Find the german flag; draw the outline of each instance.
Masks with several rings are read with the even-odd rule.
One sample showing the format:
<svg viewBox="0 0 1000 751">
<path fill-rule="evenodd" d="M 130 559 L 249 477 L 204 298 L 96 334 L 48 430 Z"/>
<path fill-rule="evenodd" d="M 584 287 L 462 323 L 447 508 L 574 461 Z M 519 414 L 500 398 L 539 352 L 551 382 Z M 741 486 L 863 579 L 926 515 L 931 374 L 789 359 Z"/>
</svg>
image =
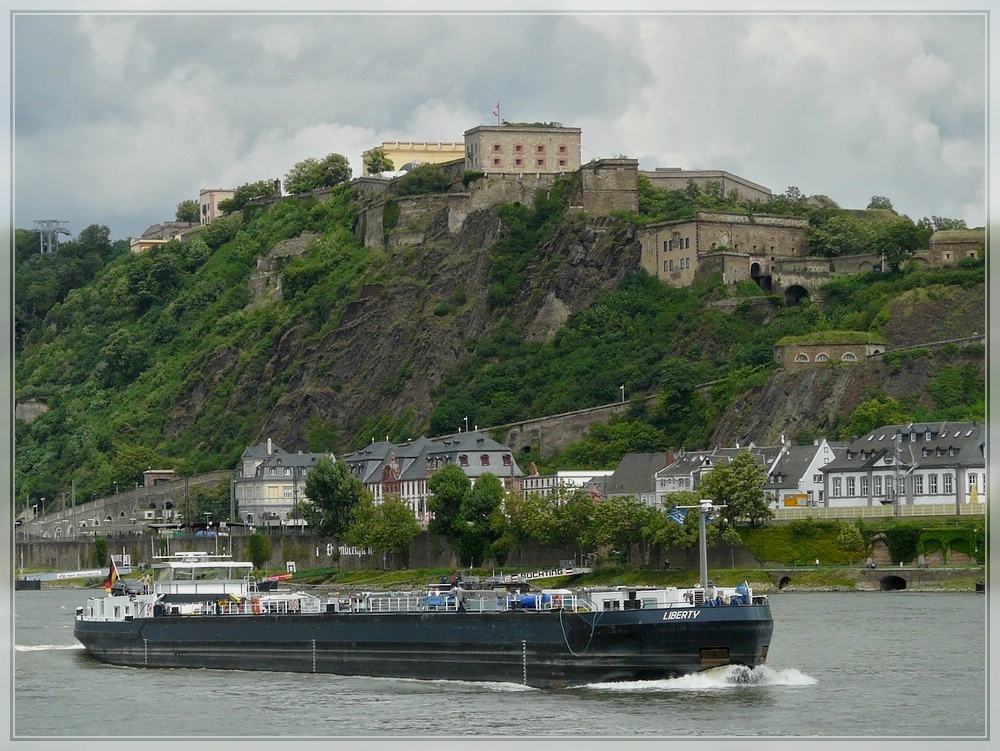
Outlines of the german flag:
<svg viewBox="0 0 1000 751">
<path fill-rule="evenodd" d="M 109 573 L 103 584 L 104 588 L 109 592 L 116 581 L 118 580 L 119 576 L 114 560 L 111 557 L 110 564 L 110 568 Z"/>
</svg>

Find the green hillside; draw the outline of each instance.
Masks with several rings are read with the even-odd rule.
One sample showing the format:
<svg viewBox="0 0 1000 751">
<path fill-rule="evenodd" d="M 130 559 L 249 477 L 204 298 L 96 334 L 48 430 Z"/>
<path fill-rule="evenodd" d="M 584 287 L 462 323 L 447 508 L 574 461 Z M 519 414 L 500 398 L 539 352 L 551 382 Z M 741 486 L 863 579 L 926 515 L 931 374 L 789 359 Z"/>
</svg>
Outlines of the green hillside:
<svg viewBox="0 0 1000 751">
<path fill-rule="evenodd" d="M 698 208 L 733 208 L 726 197 L 697 191 L 662 193 L 643 186 L 640 216 L 618 216 L 612 231 L 598 237 L 568 207 L 568 191 L 553 190 L 530 206 L 502 205 L 469 218 L 461 236 L 435 233 L 420 247 L 363 248 L 358 197 L 345 185 L 324 202 L 299 196 L 246 207 L 213 223 L 184 244 L 175 241 L 136 255 L 96 224 L 52 254 L 38 255 L 36 234 L 18 229 L 15 239 L 15 399 L 40 401 L 49 409 L 29 424 L 16 421 L 16 502 L 70 491 L 83 501 L 138 482 L 145 468 L 175 468 L 181 475 L 235 466 L 243 448 L 271 435 L 286 450 L 349 452 L 375 437 L 396 440 L 454 432 L 465 417 L 482 427 L 616 401 L 624 384 L 632 413 L 600 428 L 560 456 L 533 456 L 547 469 L 615 465 L 624 452 L 707 446 L 718 421 L 737 396 L 764 387 L 773 372 L 772 346 L 783 337 L 842 330 L 882 332 L 899 318 L 891 304 L 920 289 L 935 297 L 960 288 L 982 298 L 984 265 L 974 262 L 936 271 L 908 269 L 838 281 L 824 288 L 822 307 L 808 301 L 788 308 L 776 297 L 726 313 L 711 304 L 722 299 L 763 296 L 753 285 L 729 287 L 712 278 L 691 289 L 671 289 L 640 270 L 631 230 L 641 222 L 684 215 Z M 914 419 L 983 418 L 983 348 L 955 353 L 932 398 L 891 405 Z M 552 288 L 577 305 L 551 338 L 527 335 Z M 280 271 L 281 299 L 261 301 L 250 282 L 265 257 Z M 835 209 L 824 208 L 809 217 L 826 248 L 836 252 Z M 888 225 L 910 227 L 900 249 L 930 235 L 927 227 L 898 217 Z M 807 213 L 803 201 L 780 197 L 765 210 Z M 284 243 L 299 243 L 298 253 L 274 254 Z M 886 393 L 869 393 L 864 398 L 879 405 Z M 587 265 L 573 256 L 586 248 Z"/>
</svg>

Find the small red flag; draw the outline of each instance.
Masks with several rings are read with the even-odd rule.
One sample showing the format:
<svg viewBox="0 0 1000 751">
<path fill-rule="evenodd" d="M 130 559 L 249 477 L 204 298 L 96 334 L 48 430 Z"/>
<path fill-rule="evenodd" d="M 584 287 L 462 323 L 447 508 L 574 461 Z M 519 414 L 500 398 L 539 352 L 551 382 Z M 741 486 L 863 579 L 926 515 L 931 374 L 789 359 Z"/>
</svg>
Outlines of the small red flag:
<svg viewBox="0 0 1000 751">
<path fill-rule="evenodd" d="M 118 579 L 119 575 L 113 558 L 111 557 L 109 573 L 103 584 L 105 589 L 110 592 L 113 585 Z"/>
</svg>

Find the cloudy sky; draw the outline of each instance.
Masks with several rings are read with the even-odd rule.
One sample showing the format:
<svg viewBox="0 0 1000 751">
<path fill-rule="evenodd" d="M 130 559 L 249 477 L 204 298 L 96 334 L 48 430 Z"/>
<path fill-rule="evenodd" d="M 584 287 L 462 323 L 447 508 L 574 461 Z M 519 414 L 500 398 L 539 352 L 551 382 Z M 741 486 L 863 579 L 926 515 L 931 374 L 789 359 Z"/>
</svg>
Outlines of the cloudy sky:
<svg viewBox="0 0 1000 751">
<path fill-rule="evenodd" d="M 172 218 L 180 200 L 197 199 L 199 190 L 283 177 L 296 162 L 337 152 L 349 158 L 356 176 L 362 174 L 361 152 L 386 140 L 462 141 L 464 130 L 496 121 L 491 112 L 499 101 L 504 120 L 555 121 L 582 129 L 583 159 L 624 155 L 639 159 L 641 170 L 659 166 L 727 170 L 781 193 L 793 185 L 807 195 L 825 194 L 845 208 L 864 208 L 876 194 L 913 219 L 936 216 L 964 219 L 972 227 L 986 223 L 987 25 L 983 13 L 681 13 L 662 3 L 621 5 L 641 12 L 598 13 L 567 3 L 534 5 L 551 13 L 300 13 L 222 12 L 231 5 L 199 4 L 217 12 L 176 14 L 152 10 L 99 14 L 78 12 L 76 3 L 54 2 L 60 12 L 16 13 L 12 18 L 13 222 L 29 230 L 37 219 L 62 219 L 73 237 L 90 224 L 107 224 L 114 239 L 139 235 L 151 224 Z"/>
</svg>

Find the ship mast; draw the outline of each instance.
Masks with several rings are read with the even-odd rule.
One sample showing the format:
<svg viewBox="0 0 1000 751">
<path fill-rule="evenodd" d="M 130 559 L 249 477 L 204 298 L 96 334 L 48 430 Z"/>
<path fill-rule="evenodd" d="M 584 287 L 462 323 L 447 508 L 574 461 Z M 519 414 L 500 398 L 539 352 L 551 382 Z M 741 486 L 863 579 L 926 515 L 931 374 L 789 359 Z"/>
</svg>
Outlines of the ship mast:
<svg viewBox="0 0 1000 751">
<path fill-rule="evenodd" d="M 715 505 L 711 499 L 701 499 L 698 506 L 680 506 L 677 508 L 690 509 L 697 509 L 699 514 L 699 551 L 700 573 L 700 587 L 704 588 L 708 588 L 707 542 L 706 537 L 706 520 L 711 518 L 714 511 L 726 508 L 726 505 Z"/>
</svg>

